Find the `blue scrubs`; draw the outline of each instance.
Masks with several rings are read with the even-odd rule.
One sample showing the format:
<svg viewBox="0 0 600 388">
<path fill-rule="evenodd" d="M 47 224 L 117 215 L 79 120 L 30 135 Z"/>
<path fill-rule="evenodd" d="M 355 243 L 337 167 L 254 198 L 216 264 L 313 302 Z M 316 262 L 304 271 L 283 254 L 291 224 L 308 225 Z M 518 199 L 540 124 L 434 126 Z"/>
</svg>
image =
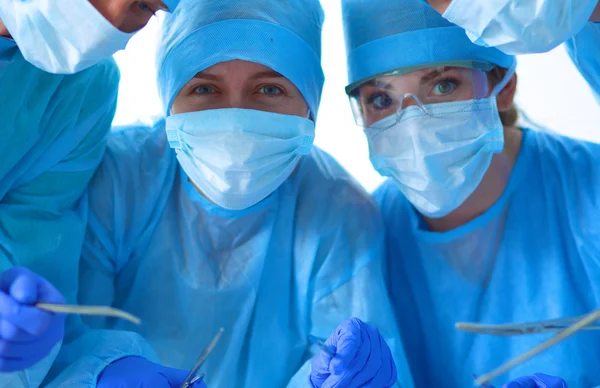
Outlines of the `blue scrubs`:
<svg viewBox="0 0 600 388">
<path fill-rule="evenodd" d="M 24 60 L 14 42 L 0 37 L 0 271 L 15 265 L 26 266 L 51 281 L 70 303 L 76 302 L 79 259 L 84 238 L 87 213 L 85 190 L 103 156 L 105 149 L 105 136 L 109 132 L 116 107 L 119 76 L 118 68 L 112 59 L 104 61 L 93 67 L 75 75 L 54 75 L 43 72 Z M 0 387 L 37 386 L 44 377 L 55 353 L 43 362 L 23 372 L 0 374 Z"/>
<path fill-rule="evenodd" d="M 600 59 L 599 55 L 600 43 L 600 23 L 589 22 L 583 30 L 565 43 L 567 51 L 573 62 L 591 88 L 597 101 L 600 103 Z"/>
<path fill-rule="evenodd" d="M 309 334 L 325 338 L 347 317 L 357 317 L 377 326 L 393 349 L 404 388 L 412 385 L 383 279 L 383 224 L 375 203 L 331 157 L 317 149 L 302 159 L 294 173 L 269 197 L 248 209 L 235 211 L 218 207 L 199 194 L 183 171 L 167 141 L 163 120 L 153 128 L 127 128 L 111 136 L 106 157 L 90 185 L 90 218 L 81 267 L 79 303 L 110 305 L 126 310 L 140 317 L 144 323 L 140 327 L 121 320 L 93 318 L 85 320 L 94 328 L 137 332 L 145 338 L 166 366 L 188 370 L 220 327 L 226 332 L 203 368 L 209 387 L 284 387 L 316 350 L 306 340 Z M 88 386 L 101 357 L 90 351 L 71 365 L 69 381 Z M 306 364 L 289 386 L 305 387 L 309 382 Z M 117 350 L 121 344 L 114 342 L 106 344 Z"/>
<path fill-rule="evenodd" d="M 524 129 L 522 147 L 505 192 L 489 210 L 469 223 L 446 233 L 429 232 L 422 218 L 402 195 L 392 181 L 387 181 L 375 194 L 383 212 L 387 231 L 387 281 L 416 385 L 420 387 L 467 387 L 473 384 L 473 374 L 482 375 L 541 343 L 551 334 L 510 337 L 497 337 L 459 332 L 453 327 L 458 320 L 486 323 L 517 323 L 573 316 L 590 312 L 600 306 L 600 145 Z M 584 331 L 517 367 L 493 382 L 497 386 L 524 375 L 540 372 L 561 377 L 572 387 L 590 387 L 600 385 L 600 333 Z"/>
</svg>

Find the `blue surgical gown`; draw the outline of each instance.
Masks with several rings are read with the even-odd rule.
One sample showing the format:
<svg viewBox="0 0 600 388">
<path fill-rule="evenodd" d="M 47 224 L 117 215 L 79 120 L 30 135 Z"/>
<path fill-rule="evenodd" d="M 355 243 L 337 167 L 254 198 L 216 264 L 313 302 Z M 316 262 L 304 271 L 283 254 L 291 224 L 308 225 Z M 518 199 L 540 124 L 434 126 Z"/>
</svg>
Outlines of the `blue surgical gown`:
<svg viewBox="0 0 600 388">
<path fill-rule="evenodd" d="M 195 190 L 178 163 L 175 154 L 168 144 L 163 120 L 152 128 L 136 127 L 120 130 L 111 136 L 106 157 L 89 187 L 90 207 L 89 224 L 81 265 L 79 302 L 85 304 L 112 305 L 137 315 L 143 322 L 140 327 L 121 320 L 93 318 L 86 320 L 92 327 L 137 332 L 147 340 L 165 365 L 188 370 L 220 327 L 226 331 L 203 368 L 209 387 L 284 387 L 315 351 L 306 340 L 309 334 L 325 338 L 346 318 L 355 316 L 376 325 L 393 348 L 404 388 L 412 385 L 383 278 L 383 224 L 375 203 L 331 157 L 317 149 L 302 159 L 294 173 L 269 197 L 251 208 L 239 211 L 227 210 L 212 204 Z M 69 376 L 71 382 L 90 382 L 90 360 L 97 359 L 93 353 L 71 364 Z M 289 386 L 306 386 L 308 379 L 306 364 Z"/>
<path fill-rule="evenodd" d="M 0 37 L 0 271 L 15 265 L 26 266 L 45 277 L 57 287 L 70 303 L 76 302 L 78 266 L 86 228 L 87 204 L 84 192 L 102 158 L 105 147 L 105 138 L 110 129 L 117 102 L 119 71 L 113 60 L 107 60 L 76 75 L 57 75 L 45 73 L 25 61 L 13 41 Z M 37 366 L 18 373 L 0 374 L 0 387 L 37 386 L 44 377 L 56 351 Z"/>
<path fill-rule="evenodd" d="M 566 42 L 566 49 L 573 62 L 591 88 L 597 101 L 600 102 L 600 23 L 589 22 L 578 34 Z"/>
<path fill-rule="evenodd" d="M 490 323 L 516 323 L 574 316 L 590 312 L 600 305 L 600 145 L 524 129 L 522 147 L 504 194 L 489 210 L 465 225 L 444 233 L 429 232 L 422 218 L 403 196 L 393 182 L 387 181 L 375 194 L 383 214 L 387 231 L 387 282 L 416 385 L 420 387 L 469 387 L 474 383 L 473 374 L 484 374 L 541 343 L 552 334 L 499 337 L 458 332 L 453 325 L 459 321 Z M 540 372 L 561 377 L 573 388 L 600 386 L 600 332 L 585 332 L 576 335 L 519 366 L 494 381 L 496 386 L 523 375 Z"/>
</svg>

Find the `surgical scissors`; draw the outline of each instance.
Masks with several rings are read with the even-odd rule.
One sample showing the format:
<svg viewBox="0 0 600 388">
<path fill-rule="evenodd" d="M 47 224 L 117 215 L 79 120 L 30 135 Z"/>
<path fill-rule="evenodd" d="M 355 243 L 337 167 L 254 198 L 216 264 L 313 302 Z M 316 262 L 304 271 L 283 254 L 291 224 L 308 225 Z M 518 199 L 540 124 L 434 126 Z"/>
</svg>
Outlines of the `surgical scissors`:
<svg viewBox="0 0 600 388">
<path fill-rule="evenodd" d="M 535 334 L 550 332 L 558 332 L 558 333 L 531 350 L 509 361 L 492 371 L 477 378 L 475 382 L 475 386 L 482 386 L 520 364 L 524 362 L 582 330 L 598 330 L 600 326 L 596 323 L 600 318 L 600 308 L 586 315 L 575 317 L 530 323 L 513 325 L 483 325 L 468 323 L 456 323 L 457 329 L 478 333 L 497 335 L 512 335 Z M 498 330 L 499 326 L 503 330 Z"/>
<path fill-rule="evenodd" d="M 199 380 L 203 379 L 204 374 L 197 376 L 197 372 L 201 367 L 214 348 L 224 332 L 224 328 L 220 328 L 215 336 L 201 354 L 194 365 L 189 372 L 185 379 L 180 388 L 187 388 L 191 386 Z"/>
</svg>

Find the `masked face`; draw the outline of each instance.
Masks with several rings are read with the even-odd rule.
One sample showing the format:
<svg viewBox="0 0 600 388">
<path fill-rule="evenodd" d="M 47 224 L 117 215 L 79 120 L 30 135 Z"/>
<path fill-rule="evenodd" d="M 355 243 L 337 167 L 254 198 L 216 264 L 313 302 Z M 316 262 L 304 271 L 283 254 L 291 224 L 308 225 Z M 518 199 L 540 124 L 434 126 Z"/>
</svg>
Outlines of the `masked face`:
<svg viewBox="0 0 600 388">
<path fill-rule="evenodd" d="M 396 76 L 377 77 L 378 82 L 366 81 L 350 94 L 354 102 L 356 119 L 365 125 L 372 165 L 382 175 L 394 179 L 407 199 L 424 215 L 431 218 L 443 217 L 458 208 L 477 188 L 490 165 L 493 155 L 503 150 L 504 138 L 496 97 L 512 77 L 512 71 L 504 75 L 504 80 L 488 91 L 489 80 L 486 74 L 472 69 L 443 67 L 424 69 Z"/>
<path fill-rule="evenodd" d="M 266 67 L 255 63 L 236 60 L 218 64 L 199 73 L 181 89 L 173 104 L 170 115 L 167 119 L 167 131 L 170 144 L 176 151 L 178 159 L 184 171 L 200 192 L 212 202 L 224 208 L 235 210 L 245 209 L 261 201 L 275 191 L 291 174 L 302 156 L 310 152 L 314 138 L 314 122 L 308 119 L 309 114 L 306 102 L 296 87 L 286 78 Z"/>
<path fill-rule="evenodd" d="M 152 16 L 156 14 L 159 10 L 168 11 L 170 10 L 162 0 L 146 0 L 142 1 L 134 0 L 89 0 L 92 5 L 114 26 L 120 30 L 127 33 L 136 32 L 144 27 L 148 22 Z"/>
<path fill-rule="evenodd" d="M 0 19 L 3 23 L 0 27 L 0 35 L 12 38 L 16 43 L 23 57 L 31 63 L 46 72 L 60 74 L 72 74 L 83 70 L 112 55 L 126 46 L 133 33 L 144 27 L 154 13 L 161 9 L 167 9 L 166 5 L 160 0 L 135 1 L 131 0 L 66 0 L 56 1 L 50 0 L 24 1 L 0 0 Z"/>
</svg>

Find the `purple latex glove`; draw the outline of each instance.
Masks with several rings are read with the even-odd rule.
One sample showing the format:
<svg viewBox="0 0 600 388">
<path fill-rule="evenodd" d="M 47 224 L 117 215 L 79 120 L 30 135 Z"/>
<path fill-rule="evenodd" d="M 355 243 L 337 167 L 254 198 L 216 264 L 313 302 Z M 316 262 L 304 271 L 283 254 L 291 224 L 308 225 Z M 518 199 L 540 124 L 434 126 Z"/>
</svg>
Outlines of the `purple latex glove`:
<svg viewBox="0 0 600 388">
<path fill-rule="evenodd" d="M 397 376 L 397 370 L 390 349 L 376 328 L 367 324 L 356 318 L 352 318 L 342 323 L 328 339 L 325 344 L 336 353 L 333 357 L 322 351 L 313 358 L 310 382 L 313 388 L 340 388 L 377 387 L 384 388 L 391 387 L 396 384 Z"/>
<path fill-rule="evenodd" d="M 532 375 L 519 378 L 508 383 L 503 386 L 503 388 L 567 388 L 566 382 L 560 378 L 538 373 Z"/>
<path fill-rule="evenodd" d="M 52 284 L 40 276 L 23 267 L 14 267 L 0 273 L 0 372 L 11 372 L 23 370 L 34 365 L 48 355 L 54 346 L 63 339 L 65 315 L 52 313 L 33 307 L 35 303 L 41 302 L 59 304 L 65 304 L 63 297 Z"/>
<path fill-rule="evenodd" d="M 189 371 L 166 367 L 153 363 L 141 357 L 131 356 L 117 360 L 105 368 L 99 376 L 97 384 L 97 388 L 180 388 Z M 189 387 L 192 388 L 206 388 L 204 381 L 197 381 Z"/>
</svg>

